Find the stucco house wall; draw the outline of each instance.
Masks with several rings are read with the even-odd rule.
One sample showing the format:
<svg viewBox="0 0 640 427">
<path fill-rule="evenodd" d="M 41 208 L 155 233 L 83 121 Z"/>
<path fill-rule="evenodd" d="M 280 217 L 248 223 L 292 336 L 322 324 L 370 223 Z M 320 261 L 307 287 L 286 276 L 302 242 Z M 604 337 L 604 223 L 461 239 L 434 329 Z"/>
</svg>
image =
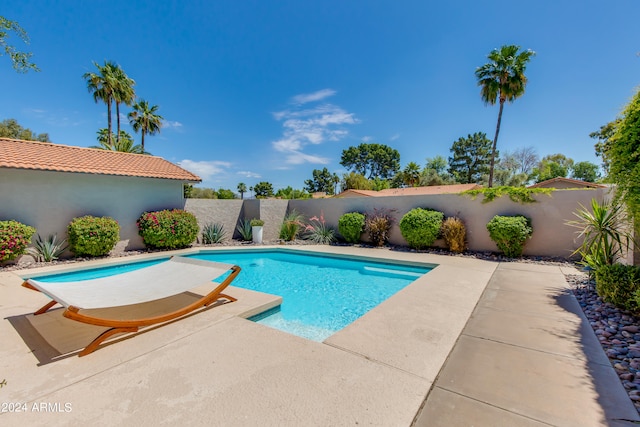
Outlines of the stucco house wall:
<svg viewBox="0 0 640 427">
<path fill-rule="evenodd" d="M 118 249 L 138 249 L 144 247 L 136 226 L 136 221 L 143 212 L 163 209 L 184 208 L 183 183 L 177 180 L 153 178 L 102 175 L 64 172 L 0 168 L 0 220 L 16 220 L 36 228 L 38 233 L 44 238 L 52 233 L 67 238 L 67 225 L 73 218 L 86 215 L 101 216 L 109 216 L 117 220 L 121 228 Z"/>
</svg>

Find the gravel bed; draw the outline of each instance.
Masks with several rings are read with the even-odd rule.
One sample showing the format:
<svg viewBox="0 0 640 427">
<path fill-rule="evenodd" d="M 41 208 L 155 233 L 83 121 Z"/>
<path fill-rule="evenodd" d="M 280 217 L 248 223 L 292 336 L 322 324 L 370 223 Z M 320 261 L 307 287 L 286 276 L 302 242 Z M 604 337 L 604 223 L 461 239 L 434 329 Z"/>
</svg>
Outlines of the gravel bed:
<svg viewBox="0 0 640 427">
<path fill-rule="evenodd" d="M 589 279 L 586 275 L 570 275 L 566 278 L 596 335 L 629 396 L 640 414 L 640 318 L 631 313 L 617 308 L 610 304 L 603 301 L 596 293 L 594 281 Z"/>
</svg>

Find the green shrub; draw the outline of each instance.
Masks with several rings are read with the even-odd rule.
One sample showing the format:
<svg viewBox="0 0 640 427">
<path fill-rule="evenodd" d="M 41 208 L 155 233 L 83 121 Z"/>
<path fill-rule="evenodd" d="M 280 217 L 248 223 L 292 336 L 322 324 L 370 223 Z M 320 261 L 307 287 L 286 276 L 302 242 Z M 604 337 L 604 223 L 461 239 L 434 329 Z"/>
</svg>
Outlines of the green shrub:
<svg viewBox="0 0 640 427">
<path fill-rule="evenodd" d="M 363 231 L 365 223 L 365 215 L 357 212 L 343 214 L 339 219 L 338 224 L 338 231 L 347 242 L 352 243 L 356 243 L 360 241 L 360 237 Z"/>
<path fill-rule="evenodd" d="M 202 244 L 210 244 L 219 243 L 223 242 L 226 237 L 226 233 L 222 224 L 214 223 L 208 223 L 203 227 L 202 234 Z"/>
<path fill-rule="evenodd" d="M 6 221 L 0 221 L 0 262 L 15 259 L 20 255 L 25 253 L 26 248 L 36 231 L 34 228 L 13 220 Z"/>
<path fill-rule="evenodd" d="M 254 218 L 250 220 L 250 224 L 252 227 L 255 226 L 264 226 L 264 220 Z"/>
<path fill-rule="evenodd" d="M 449 217 L 442 223 L 441 234 L 450 251 L 456 253 L 460 253 L 464 251 L 466 247 L 466 229 L 464 224 L 458 217 Z"/>
<path fill-rule="evenodd" d="M 405 214 L 402 218 L 399 224 L 400 230 L 402 235 L 411 248 L 422 249 L 433 245 L 439 234 L 445 215 L 441 212 L 429 209 L 415 208 Z"/>
<path fill-rule="evenodd" d="M 293 210 L 287 214 L 284 219 L 280 229 L 279 238 L 286 241 L 292 241 L 296 239 L 300 232 L 303 226 L 303 216 L 295 210 Z"/>
<path fill-rule="evenodd" d="M 511 216 L 503 216 L 495 215 L 492 219 L 486 226 L 491 238 L 502 252 L 508 257 L 517 257 L 521 256 L 526 240 L 531 237 L 533 231 L 531 224 L 530 219 L 521 215 Z"/>
<path fill-rule="evenodd" d="M 186 247 L 195 241 L 199 231 L 196 217 L 192 214 L 183 210 L 177 209 L 143 213 L 137 222 L 140 236 L 142 236 L 145 245 L 152 248 L 160 248 L 173 249 Z"/>
<path fill-rule="evenodd" d="M 365 216 L 365 223 L 364 230 L 368 233 L 373 245 L 382 246 L 388 241 L 390 231 L 394 221 L 393 217 L 390 210 L 382 209 L 374 209 L 373 212 L 368 212 Z"/>
<path fill-rule="evenodd" d="M 120 228 L 117 222 L 113 218 L 107 217 L 84 216 L 73 219 L 68 226 L 69 248 L 76 256 L 100 256 L 108 254 L 114 247 L 119 240 L 119 232 Z"/>
<path fill-rule="evenodd" d="M 595 271 L 596 281 L 596 290 L 598 294 L 604 301 L 609 302 L 621 308 L 631 311 L 637 311 L 639 307 L 637 298 L 640 292 L 640 267 L 620 264 L 606 265 L 599 268 Z"/>
</svg>

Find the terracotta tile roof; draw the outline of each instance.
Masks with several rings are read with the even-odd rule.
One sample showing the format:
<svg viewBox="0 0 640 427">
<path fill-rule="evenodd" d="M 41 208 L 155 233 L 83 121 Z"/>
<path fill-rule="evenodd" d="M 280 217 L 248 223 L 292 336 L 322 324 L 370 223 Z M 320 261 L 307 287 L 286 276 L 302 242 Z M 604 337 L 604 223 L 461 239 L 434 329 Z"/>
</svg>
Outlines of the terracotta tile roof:
<svg viewBox="0 0 640 427">
<path fill-rule="evenodd" d="M 378 191 L 368 190 L 347 190 L 337 195 L 336 197 L 373 197 L 396 196 L 418 195 L 445 194 L 458 193 L 469 190 L 482 188 L 482 186 L 477 184 L 454 184 L 452 185 L 428 186 L 418 187 L 398 188 L 386 189 Z"/>
<path fill-rule="evenodd" d="M 605 188 L 606 185 L 590 182 L 574 179 L 562 177 L 557 177 L 555 178 L 549 179 L 529 186 L 528 188 L 553 188 L 553 185 L 558 184 L 565 184 L 569 187 L 582 188 Z"/>
<path fill-rule="evenodd" d="M 126 153 L 32 141 L 28 141 L 0 138 L 0 168 L 9 168 L 109 175 L 156 178 L 169 179 L 193 182 L 201 182 L 198 176 L 162 158 L 154 156 Z"/>
</svg>

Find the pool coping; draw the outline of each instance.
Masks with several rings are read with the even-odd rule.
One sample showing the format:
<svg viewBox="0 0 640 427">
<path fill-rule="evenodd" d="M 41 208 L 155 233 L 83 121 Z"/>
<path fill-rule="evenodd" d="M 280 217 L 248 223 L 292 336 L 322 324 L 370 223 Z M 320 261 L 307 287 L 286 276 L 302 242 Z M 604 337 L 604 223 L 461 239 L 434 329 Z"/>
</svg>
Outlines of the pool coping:
<svg viewBox="0 0 640 427">
<path fill-rule="evenodd" d="M 70 413 L 46 414 L 2 414 L 2 420 L 15 423 L 84 420 L 118 407 L 117 419 L 135 422 L 145 421 L 165 410 L 161 403 L 146 402 L 139 407 L 121 406 L 128 400 L 122 384 L 114 379 L 128 375 L 147 383 L 157 370 L 167 377 L 148 391 L 162 402 L 187 400 L 196 408 L 209 401 L 207 397 L 215 393 L 221 406 L 213 405 L 209 414 L 229 425 L 341 425 L 345 424 L 408 425 L 415 423 L 446 362 L 463 334 L 464 330 L 500 264 L 471 258 L 355 247 L 327 246 L 265 246 L 255 248 L 225 247 L 213 250 L 253 250 L 276 249 L 366 257 L 375 260 L 438 265 L 434 269 L 322 343 L 312 342 L 241 319 L 252 307 L 229 304 L 104 348 L 85 358 L 68 358 L 42 366 L 36 366 L 33 357 L 13 329 L 3 322 L 2 333 L 10 338 L 0 351 L 2 367 L 14 369 L 7 395 L 23 399 L 71 399 L 78 409 Z M 0 308 L 4 319 L 32 312 L 37 306 L 34 297 L 19 287 L 20 277 L 33 272 L 46 274 L 63 269 L 77 269 L 77 264 L 0 273 L 0 294 L 9 304 Z M 168 256 L 166 252 L 108 260 L 93 261 L 83 266 L 95 267 Z M 171 395 L 171 373 L 177 368 L 188 384 L 179 398 Z M 186 409 L 179 414 L 185 422 L 203 423 L 202 415 Z M 526 265 L 523 270 L 550 271 L 562 276 L 561 267 Z M 204 371 L 184 360 L 187 353 L 209 367 Z M 246 386 L 247 377 L 261 389 L 259 395 Z M 204 383 L 203 374 L 217 377 L 216 384 Z M 93 399 L 86 395 L 96 384 L 101 384 Z M 198 252 L 201 248 L 171 252 L 183 254 Z M 245 299 L 262 298 L 247 291 Z M 218 384 L 224 384 L 225 393 L 218 395 Z M 209 357 L 218 362 L 218 367 L 210 364 Z M 296 403 L 282 408 L 283 402 Z M 518 262 L 506 268 L 518 268 Z M 198 390 L 208 390 L 206 396 Z"/>
</svg>

